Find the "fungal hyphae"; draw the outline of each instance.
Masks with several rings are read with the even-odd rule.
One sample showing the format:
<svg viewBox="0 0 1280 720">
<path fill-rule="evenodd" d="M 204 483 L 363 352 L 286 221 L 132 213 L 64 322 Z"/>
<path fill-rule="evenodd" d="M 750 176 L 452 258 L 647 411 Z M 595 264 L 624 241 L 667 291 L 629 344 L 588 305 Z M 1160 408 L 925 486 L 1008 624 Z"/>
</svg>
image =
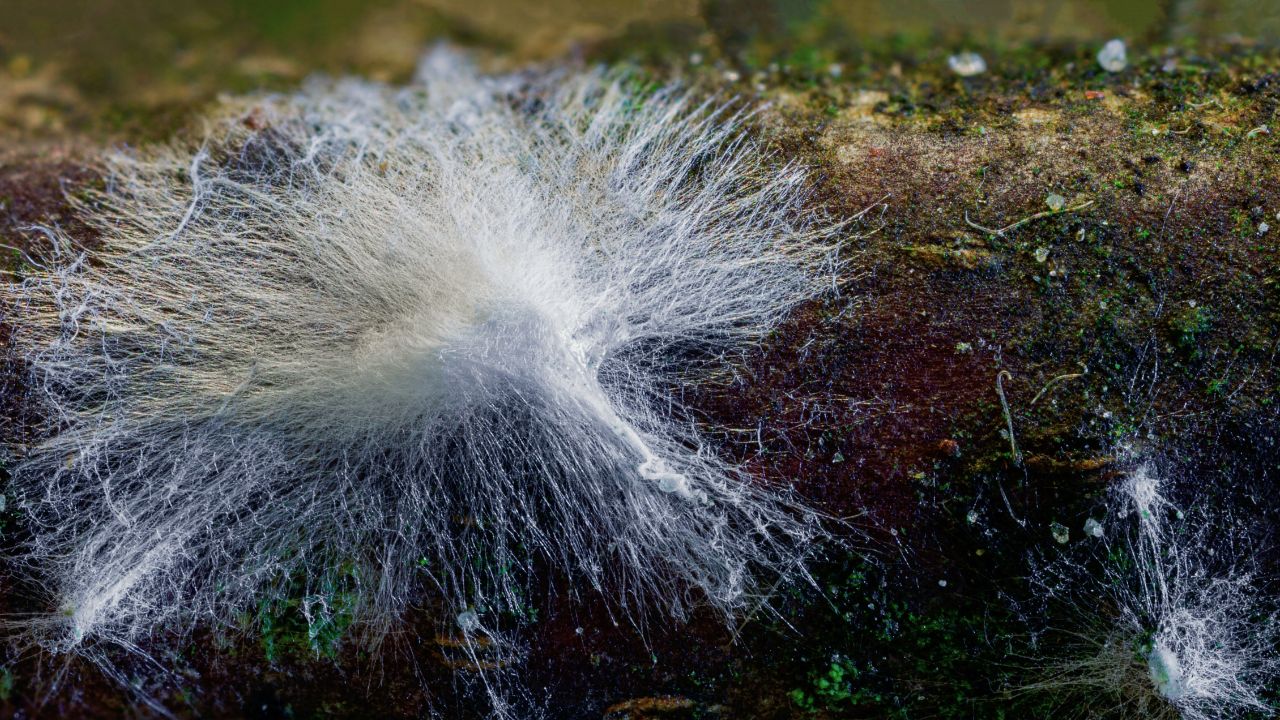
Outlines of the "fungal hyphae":
<svg viewBox="0 0 1280 720">
<path fill-rule="evenodd" d="M 21 563 L 49 593 L 48 613 L 17 622 L 45 648 L 82 650 L 106 642 L 130 644 L 204 622 L 233 624 L 242 611 L 293 592 L 311 619 L 342 612 L 370 637 L 384 636 L 408 603 L 432 599 L 463 632 L 491 632 L 503 611 L 521 606 L 535 565 L 600 592 L 625 614 L 680 618 L 700 603 L 729 615 L 756 601 L 763 583 L 801 576 L 805 550 L 821 533 L 818 518 L 782 487 L 767 489 L 721 458 L 680 401 L 682 387 L 710 377 L 771 330 L 790 309 L 832 287 L 834 230 L 806 211 L 805 173 L 768 156 L 723 104 L 597 72 L 485 77 L 448 52 L 436 52 L 409 87 L 318 80 L 297 94 L 233 102 L 210 122 L 202 144 L 115 152 L 104 159 L 106 185 L 80 208 L 98 240 L 86 251 L 52 228 L 21 281 L 3 289 L 32 402 L 48 421 L 43 439 L 19 450 L 11 487 L 31 527 Z"/>
<path fill-rule="evenodd" d="M 1265 689 L 1280 673 L 1280 616 L 1272 599 L 1255 576 L 1248 527 L 1221 508 L 1177 505 L 1171 498 L 1171 485 L 1152 462 L 1137 463 L 1110 491 L 1104 520 L 1089 518 L 1087 535 L 1043 569 L 1036 584 L 1045 601 L 1035 613 L 1050 619 L 1037 638 L 1036 680 L 1022 687 L 1052 705 L 1056 716 L 1208 720 L 1216 718 L 1265 716 L 1270 711 Z"/>
</svg>

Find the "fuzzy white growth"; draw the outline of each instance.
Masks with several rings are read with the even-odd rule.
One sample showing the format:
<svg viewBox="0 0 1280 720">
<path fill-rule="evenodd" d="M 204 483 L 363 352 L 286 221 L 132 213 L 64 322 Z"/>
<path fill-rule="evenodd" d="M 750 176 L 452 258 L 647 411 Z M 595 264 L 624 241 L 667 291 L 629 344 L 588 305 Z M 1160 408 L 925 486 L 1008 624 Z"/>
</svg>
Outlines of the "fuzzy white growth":
<svg viewBox="0 0 1280 720">
<path fill-rule="evenodd" d="M 1150 463 L 1139 465 L 1114 488 L 1108 510 L 1123 534 L 1116 541 L 1089 537 L 1080 542 L 1092 545 L 1092 559 L 1105 565 L 1102 575 L 1086 575 L 1074 557 L 1049 568 L 1045 592 L 1067 599 L 1078 616 L 1076 627 L 1049 632 L 1048 640 L 1059 645 L 1056 659 L 1048 660 L 1046 678 L 1023 689 L 1047 693 L 1057 699 L 1065 716 L 1123 718 L 1180 718 L 1204 720 L 1266 714 L 1270 708 L 1261 693 L 1280 672 L 1280 621 L 1274 607 L 1255 584 L 1247 556 L 1238 555 L 1248 544 L 1222 517 L 1198 511 L 1183 513 L 1165 496 L 1163 481 Z"/>
<path fill-rule="evenodd" d="M 131 643 L 160 629 L 223 621 L 302 580 L 306 612 L 332 613 L 332 587 L 344 587 L 350 613 L 376 636 L 388 629 L 422 584 L 433 586 L 449 614 L 489 628 L 502 611 L 523 606 L 533 566 L 549 566 L 606 593 L 627 610 L 654 607 L 678 617 L 699 601 L 729 613 L 750 602 L 760 579 L 796 574 L 806 545 L 820 533 L 813 513 L 750 482 L 708 448 L 679 402 L 679 388 L 713 371 L 830 281 L 830 230 L 804 219 L 804 173 L 775 165 L 739 129 L 737 119 L 672 89 L 649 91 L 607 74 L 485 78 L 445 53 L 425 61 L 418 84 L 399 90 L 357 81 L 316 84 L 300 95 L 253 102 L 215 123 L 204 146 L 111 156 L 108 189 L 86 209 L 103 242 L 87 256 L 66 245 L 5 295 L 20 321 L 15 337 L 56 431 L 14 468 L 14 484 L 34 527 L 27 561 L 65 612 L 41 623 L 47 646 L 68 647 L 90 638 Z"/>
</svg>

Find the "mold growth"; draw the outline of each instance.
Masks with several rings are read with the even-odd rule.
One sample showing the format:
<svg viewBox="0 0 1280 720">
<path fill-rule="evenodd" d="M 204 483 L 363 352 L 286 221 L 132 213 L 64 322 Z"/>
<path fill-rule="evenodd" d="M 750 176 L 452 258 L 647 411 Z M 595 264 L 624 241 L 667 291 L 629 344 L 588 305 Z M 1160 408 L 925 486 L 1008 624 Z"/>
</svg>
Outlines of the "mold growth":
<svg viewBox="0 0 1280 720">
<path fill-rule="evenodd" d="M 602 73 L 483 77 L 447 51 L 426 58 L 417 82 L 401 90 L 359 81 L 316 82 L 297 95 L 245 101 L 212 121 L 206 142 L 108 156 L 106 186 L 81 207 L 101 242 L 85 252 L 53 228 L 21 281 L 3 288 L 29 387 L 48 420 L 44 440 L 19 450 L 11 487 L 32 528 L 20 561 L 48 591 L 49 614 L 11 622 L 47 649 L 90 651 L 102 642 L 127 646 L 204 623 L 233 626 L 245 610 L 300 591 L 310 607 L 324 608 L 325 587 L 342 586 L 351 627 L 375 643 L 390 631 L 406 606 L 427 597 L 470 636 L 495 636 L 526 604 L 530 579 L 549 569 L 603 594 L 637 622 L 653 612 L 677 620 L 701 603 L 727 615 L 760 601 L 762 582 L 800 577 L 808 546 L 822 534 L 817 517 L 782 488 L 767 489 L 718 456 L 679 402 L 679 387 L 697 383 L 765 335 L 793 306 L 832 287 L 834 227 L 800 209 L 808 194 L 803 170 L 774 163 L 741 129 L 742 116 L 670 88 L 655 89 Z"/>
<path fill-rule="evenodd" d="M 1040 580 L 1051 625 L 1038 636 L 1037 647 L 1043 663 L 1042 678 L 1018 690 L 1038 694 L 1064 716 L 1188 718 L 1194 720 L 1265 715 L 1269 710 L 1265 689 L 1280 670 L 1276 641 L 1280 639 L 1280 618 L 1251 566 L 1252 549 L 1246 529 L 1228 510 L 1202 508 L 1182 509 L 1170 498 L 1170 486 L 1153 463 L 1140 463 L 1120 480 L 1110 493 L 1106 533 L 1080 540 L 1047 568 Z"/>
</svg>

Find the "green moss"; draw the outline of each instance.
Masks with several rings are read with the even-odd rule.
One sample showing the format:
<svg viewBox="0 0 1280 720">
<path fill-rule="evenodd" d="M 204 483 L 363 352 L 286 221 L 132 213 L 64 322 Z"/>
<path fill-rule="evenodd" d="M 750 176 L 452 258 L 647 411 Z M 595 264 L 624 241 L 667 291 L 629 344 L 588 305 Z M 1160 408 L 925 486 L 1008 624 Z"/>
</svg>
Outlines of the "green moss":
<svg viewBox="0 0 1280 720">
<path fill-rule="evenodd" d="M 812 662 L 799 683 L 786 692 L 791 705 L 806 713 L 895 718 L 930 717 L 953 718 L 999 718 L 1000 707 L 982 698 L 991 696 L 989 661 L 1000 654 L 991 647 L 989 637 L 1000 635 L 999 619 L 983 610 L 954 601 L 930 602 L 903 599 L 896 593 L 882 569 L 853 559 L 842 579 L 828 582 L 825 595 L 838 617 L 823 621 L 826 629 L 821 637 L 812 636 L 809 651 Z"/>
<path fill-rule="evenodd" d="M 335 577 L 322 579 L 309 593 L 303 578 L 294 578 L 283 597 L 261 601 L 252 617 L 245 616 L 244 623 L 255 628 L 265 657 L 270 664 L 285 659 L 293 661 L 309 658 L 337 660 L 339 650 L 354 619 L 355 612 L 360 602 L 360 586 L 353 570 Z"/>
<path fill-rule="evenodd" d="M 1198 352 L 1198 339 L 1211 328 L 1213 315 L 1209 308 L 1198 305 L 1184 307 L 1171 315 L 1168 321 L 1168 325 L 1174 336 L 1179 347 L 1194 354 Z"/>
</svg>

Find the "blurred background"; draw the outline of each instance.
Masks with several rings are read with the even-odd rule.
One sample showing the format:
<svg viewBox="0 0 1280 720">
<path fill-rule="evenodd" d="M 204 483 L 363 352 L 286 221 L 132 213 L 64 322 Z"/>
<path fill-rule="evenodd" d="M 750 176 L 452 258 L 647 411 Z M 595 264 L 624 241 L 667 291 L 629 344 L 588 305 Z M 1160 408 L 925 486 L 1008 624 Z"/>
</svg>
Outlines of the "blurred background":
<svg viewBox="0 0 1280 720">
<path fill-rule="evenodd" d="M 795 64 L 866 63 L 897 53 L 916 59 L 974 44 L 992 52 L 1032 44 L 1043 47 L 1121 37 L 1133 44 L 1193 45 L 1209 42 L 1270 43 L 1280 36 L 1280 0 L 683 0 L 273 0 L 7 0 L 0 29 L 0 127 L 27 132 L 60 132 L 70 127 L 143 127 L 161 135 L 170 125 L 163 120 L 223 92 L 290 86 L 311 72 L 354 72 L 388 81 L 408 77 L 424 45 L 442 37 L 491 51 L 496 64 L 513 64 L 574 54 L 591 59 L 631 59 L 665 63 L 693 56 L 748 70 L 776 61 Z"/>
</svg>

